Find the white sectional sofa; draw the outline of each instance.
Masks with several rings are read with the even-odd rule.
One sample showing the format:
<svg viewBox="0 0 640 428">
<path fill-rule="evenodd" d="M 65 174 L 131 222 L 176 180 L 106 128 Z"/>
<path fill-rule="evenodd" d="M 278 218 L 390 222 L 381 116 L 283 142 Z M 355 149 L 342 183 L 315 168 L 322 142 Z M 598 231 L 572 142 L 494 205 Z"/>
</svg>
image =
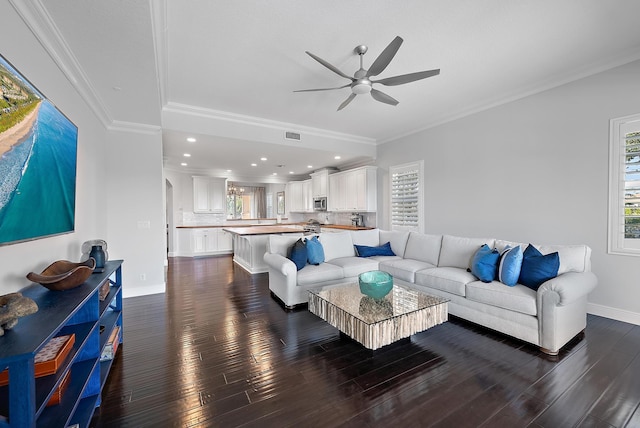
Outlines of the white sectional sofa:
<svg viewBox="0 0 640 428">
<path fill-rule="evenodd" d="M 268 268 L 270 292 L 289 309 L 307 302 L 309 289 L 356 280 L 360 273 L 372 270 L 383 270 L 393 275 L 395 281 L 433 295 L 449 298 L 448 313 L 539 346 L 543 352 L 553 355 L 558 353 L 559 349 L 586 327 L 586 313 L 587 295 L 597 286 L 597 278 L 591 271 L 591 249 L 585 245 L 533 245 L 543 254 L 559 252 L 560 265 L 557 276 L 543 283 L 537 291 L 520 284 L 511 287 L 497 281 L 483 282 L 467 270 L 477 249 L 484 244 L 502 250 L 507 246 L 520 245 L 523 249 L 528 245 L 499 240 L 389 231 L 374 229 L 368 230 L 323 233 L 318 236 L 325 254 L 325 262 L 318 265 L 307 265 L 298 271 L 294 263 L 286 257 L 287 251 L 300 236 L 270 235 L 264 260 Z M 389 242 L 395 256 L 358 257 L 353 245 L 378 246 Z"/>
</svg>

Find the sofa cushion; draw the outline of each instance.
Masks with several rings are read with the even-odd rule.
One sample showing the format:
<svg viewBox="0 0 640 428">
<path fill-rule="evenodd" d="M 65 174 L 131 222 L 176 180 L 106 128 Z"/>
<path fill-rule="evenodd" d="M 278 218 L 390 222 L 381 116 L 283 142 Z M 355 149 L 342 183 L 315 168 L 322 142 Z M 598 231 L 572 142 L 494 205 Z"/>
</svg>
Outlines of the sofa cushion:
<svg viewBox="0 0 640 428">
<path fill-rule="evenodd" d="M 432 235 L 415 232 L 410 232 L 404 255 L 404 258 L 417 260 L 426 262 L 432 265 L 438 265 L 439 258 L 442 239 L 442 235 Z"/>
<path fill-rule="evenodd" d="M 374 259 L 354 257 L 342 257 L 333 259 L 327 263 L 341 267 L 343 271 L 344 278 L 357 276 L 362 273 L 373 270 L 378 270 L 379 263 Z"/>
<path fill-rule="evenodd" d="M 278 254 L 284 257 L 287 257 L 288 249 L 301 237 L 296 234 L 287 234 L 285 235 L 269 235 L 267 251 L 274 254 Z"/>
<path fill-rule="evenodd" d="M 370 230 L 360 230 L 350 231 L 352 239 L 353 245 L 376 246 L 380 245 L 379 234 L 379 229 L 372 229 Z"/>
<path fill-rule="evenodd" d="M 379 230 L 379 243 L 390 242 L 392 250 L 397 256 L 404 257 L 406 246 L 409 236 L 410 232 L 400 231 L 389 231 Z"/>
<path fill-rule="evenodd" d="M 308 257 L 307 252 L 307 248 L 303 239 L 299 238 L 288 250 L 287 258 L 294 262 L 298 271 L 302 269 L 307 263 L 307 259 Z"/>
<path fill-rule="evenodd" d="M 415 282 L 415 273 L 422 270 L 436 267 L 435 265 L 422 261 L 411 259 L 394 259 L 390 260 L 380 261 L 379 265 L 379 269 L 389 273 L 394 277 L 411 283 Z"/>
<path fill-rule="evenodd" d="M 314 236 L 306 240 L 307 252 L 308 260 L 309 264 L 317 265 L 324 262 L 325 257 L 324 256 L 324 251 L 322 245 L 318 240 L 316 236 Z"/>
<path fill-rule="evenodd" d="M 438 265 L 440 267 L 455 267 L 467 270 L 471 265 L 471 261 L 473 256 L 479 247 L 486 243 L 490 247 L 494 246 L 494 239 L 469 238 L 444 235 L 442 238 L 442 243 Z"/>
<path fill-rule="evenodd" d="M 542 255 L 531 243 L 524 252 L 520 276 L 518 282 L 536 291 L 544 282 L 557 276 L 560 263 L 558 252 Z"/>
<path fill-rule="evenodd" d="M 476 252 L 473 257 L 471 265 L 471 273 L 483 282 L 490 282 L 497 278 L 497 271 L 500 254 L 496 249 L 493 249 L 484 243 Z"/>
<path fill-rule="evenodd" d="M 328 263 L 323 263 L 319 265 L 306 265 L 304 268 L 297 272 L 297 285 L 300 286 L 316 284 L 326 281 L 338 280 L 344 278 L 343 269 L 339 266 Z"/>
<path fill-rule="evenodd" d="M 325 258 L 325 261 L 329 261 L 336 258 L 343 257 L 351 257 L 355 256 L 355 252 L 350 231 L 345 231 L 343 232 L 332 232 L 322 233 L 320 236 L 320 241 L 323 246 Z"/>
<path fill-rule="evenodd" d="M 463 269 L 451 267 L 437 267 L 435 268 L 422 270 L 415 273 L 415 283 L 417 284 L 434 288 L 464 297 L 466 292 L 466 285 L 471 282 L 477 281 L 477 278 L 471 273 Z"/>
<path fill-rule="evenodd" d="M 510 286 L 516 285 L 520 274 L 523 257 L 521 246 L 517 245 L 514 247 L 507 246 L 505 250 L 501 253 L 498 268 L 498 280 L 504 284 Z"/>
<path fill-rule="evenodd" d="M 389 242 L 379 246 L 374 246 L 354 245 L 358 257 L 362 257 L 383 256 L 395 256 L 392 250 Z"/>
<path fill-rule="evenodd" d="M 590 261 L 591 251 L 590 247 L 583 245 L 534 245 L 542 254 L 549 254 L 555 252 L 559 254 L 560 264 L 558 274 L 562 274 L 568 272 L 582 272 L 591 270 Z"/>
<path fill-rule="evenodd" d="M 501 283 L 496 281 L 486 283 L 479 281 L 475 281 L 466 285 L 466 298 L 478 302 L 530 315 L 537 316 L 537 293 L 533 290 L 522 285 L 517 285 L 513 287 L 508 287 Z"/>
</svg>

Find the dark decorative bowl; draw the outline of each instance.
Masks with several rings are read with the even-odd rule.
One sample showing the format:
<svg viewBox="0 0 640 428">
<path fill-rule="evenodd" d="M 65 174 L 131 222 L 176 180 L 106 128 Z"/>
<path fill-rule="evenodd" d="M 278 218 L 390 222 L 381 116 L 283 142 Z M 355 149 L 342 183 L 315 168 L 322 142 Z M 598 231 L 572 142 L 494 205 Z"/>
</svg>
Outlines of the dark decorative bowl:
<svg viewBox="0 0 640 428">
<path fill-rule="evenodd" d="M 390 292 L 393 287 L 393 278 L 389 273 L 381 271 L 368 271 L 359 275 L 358 279 L 361 293 L 374 299 L 382 299 Z"/>
<path fill-rule="evenodd" d="M 55 262 L 46 268 L 42 273 L 38 274 L 31 272 L 27 274 L 27 278 L 32 281 L 40 284 L 50 290 L 59 291 L 75 288 L 85 282 L 91 275 L 95 267 L 95 259 L 91 258 L 83 262 L 75 263 L 64 260 L 60 260 Z"/>
</svg>

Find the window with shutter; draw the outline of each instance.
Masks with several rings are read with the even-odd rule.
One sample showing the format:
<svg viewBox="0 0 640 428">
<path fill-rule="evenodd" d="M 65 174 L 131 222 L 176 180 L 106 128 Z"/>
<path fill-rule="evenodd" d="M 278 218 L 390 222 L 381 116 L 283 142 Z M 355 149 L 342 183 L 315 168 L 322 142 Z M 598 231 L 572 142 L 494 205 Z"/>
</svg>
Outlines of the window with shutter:
<svg viewBox="0 0 640 428">
<path fill-rule="evenodd" d="M 610 129 L 610 184 L 609 229 L 609 252 L 615 254 L 640 255 L 640 114 L 611 120 Z"/>
<path fill-rule="evenodd" d="M 390 221 L 392 230 L 399 230 L 423 232 L 424 228 L 423 219 L 423 204 L 422 200 L 423 188 L 422 184 L 423 180 L 423 161 L 413 163 L 390 167 L 390 193 L 391 197 L 390 206 Z"/>
</svg>

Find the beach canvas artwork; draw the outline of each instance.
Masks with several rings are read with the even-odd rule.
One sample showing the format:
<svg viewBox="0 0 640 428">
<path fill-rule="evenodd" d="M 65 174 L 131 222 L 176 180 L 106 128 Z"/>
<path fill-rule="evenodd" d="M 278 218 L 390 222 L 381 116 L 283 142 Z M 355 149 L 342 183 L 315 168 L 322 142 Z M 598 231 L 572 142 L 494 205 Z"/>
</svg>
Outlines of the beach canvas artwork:
<svg viewBox="0 0 640 428">
<path fill-rule="evenodd" d="M 76 126 L 62 113 L 0 54 L 0 246 L 74 231 L 75 219 L 76 167 L 78 130 Z"/>
</svg>

